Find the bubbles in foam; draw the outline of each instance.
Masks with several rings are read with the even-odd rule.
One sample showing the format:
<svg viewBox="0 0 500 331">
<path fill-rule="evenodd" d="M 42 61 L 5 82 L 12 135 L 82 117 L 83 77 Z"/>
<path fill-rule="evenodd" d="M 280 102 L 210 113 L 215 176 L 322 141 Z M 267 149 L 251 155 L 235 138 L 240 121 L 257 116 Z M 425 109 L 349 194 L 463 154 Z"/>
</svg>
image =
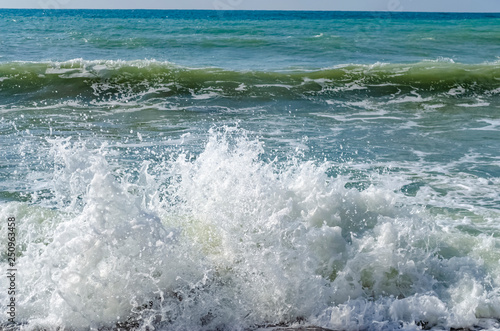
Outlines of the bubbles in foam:
<svg viewBox="0 0 500 331">
<path fill-rule="evenodd" d="M 19 239 L 23 248 L 19 263 L 21 291 L 18 316 L 28 329 L 65 327 L 71 329 L 103 328 L 117 326 L 144 329 L 149 325 L 161 329 L 243 329 L 282 323 L 290 325 L 299 322 L 337 329 L 402 329 L 468 327 L 481 323 L 479 318 L 500 318 L 497 280 L 490 266 L 473 252 L 496 250 L 496 239 L 492 238 L 488 247 L 469 235 L 439 226 L 431 214 L 389 185 L 372 185 L 363 190 L 347 187 L 348 178 L 327 176 L 334 164 L 291 157 L 284 161 L 264 159 L 264 143 L 249 137 L 239 129 L 212 129 L 203 151 L 196 156 L 182 151 L 171 154 L 166 151 L 161 161 L 145 161 L 140 169 L 129 169 L 110 161 L 110 148 L 105 145 L 95 149 L 63 139 L 50 140 L 55 167 L 53 185 L 54 209 L 18 203 L 4 204 L 1 217 L 13 212 L 22 216 Z M 462 242 L 470 246 L 468 250 L 461 249 Z"/>
</svg>

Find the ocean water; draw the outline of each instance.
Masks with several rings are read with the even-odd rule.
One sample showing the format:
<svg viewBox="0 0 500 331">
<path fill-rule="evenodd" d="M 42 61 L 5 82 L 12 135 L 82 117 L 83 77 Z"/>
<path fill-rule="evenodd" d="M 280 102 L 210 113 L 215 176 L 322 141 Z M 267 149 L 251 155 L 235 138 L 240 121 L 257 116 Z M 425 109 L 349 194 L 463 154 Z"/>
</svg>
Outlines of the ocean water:
<svg viewBox="0 0 500 331">
<path fill-rule="evenodd" d="M 0 10 L 0 261 L 2 276 L 0 280 L 1 324 L 4 329 L 41 330 L 254 330 L 285 326 L 315 326 L 336 330 L 500 329 L 500 14 L 287 12 L 29 10 Z M 8 217 L 16 217 L 15 324 L 8 322 L 8 248 Z"/>
</svg>

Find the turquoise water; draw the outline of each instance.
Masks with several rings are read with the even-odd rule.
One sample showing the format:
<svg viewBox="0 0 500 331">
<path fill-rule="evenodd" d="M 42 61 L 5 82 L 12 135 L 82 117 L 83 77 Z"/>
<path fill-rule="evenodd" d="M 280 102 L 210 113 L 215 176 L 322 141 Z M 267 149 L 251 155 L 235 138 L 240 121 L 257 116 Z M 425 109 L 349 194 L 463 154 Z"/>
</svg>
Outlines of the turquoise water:
<svg viewBox="0 0 500 331">
<path fill-rule="evenodd" d="M 119 328 L 173 330 L 250 330 L 278 325 L 313 325 L 337 330 L 500 329 L 500 151 L 500 77 L 500 14 L 369 13 L 357 12 L 288 12 L 29 10 L 0 10 L 0 218 L 17 218 L 18 287 L 15 326 L 30 330 L 64 328 L 70 329 Z M 2 242 L 7 242 L 7 222 L 0 222 Z M 0 252 L 0 264 L 7 270 L 7 252 Z M 1 290 L 0 302 L 8 302 L 7 290 Z M 1 288 L 8 288 L 6 277 L 0 280 Z"/>
</svg>

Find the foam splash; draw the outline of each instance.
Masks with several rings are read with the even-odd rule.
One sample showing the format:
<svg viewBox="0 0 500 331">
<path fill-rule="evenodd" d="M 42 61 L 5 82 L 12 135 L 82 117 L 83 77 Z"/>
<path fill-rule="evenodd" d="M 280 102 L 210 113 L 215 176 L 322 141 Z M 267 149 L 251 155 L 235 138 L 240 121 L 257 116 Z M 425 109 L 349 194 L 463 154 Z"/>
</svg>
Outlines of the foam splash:
<svg viewBox="0 0 500 331">
<path fill-rule="evenodd" d="M 387 187 L 371 186 L 361 191 L 347 186 L 348 178 L 327 176 L 333 164 L 291 157 L 284 161 L 264 159 L 264 143 L 248 137 L 240 129 L 211 130 L 204 150 L 198 155 L 166 151 L 162 162 L 145 161 L 140 169 L 128 169 L 109 161 L 108 146 L 90 150 L 82 144 L 60 139 L 51 140 L 55 169 L 53 183 L 56 209 L 48 209 L 38 204 L 9 203 L 2 206 L 1 215 L 18 214 L 22 255 L 19 259 L 19 302 L 18 319 L 28 329 L 63 327 L 73 329 L 120 327 L 171 329 L 250 329 L 268 325 L 300 323 L 345 330 L 358 329 L 401 329 L 469 327 L 500 317 L 499 281 L 489 263 L 481 258 L 499 253 L 496 239 L 490 237 L 487 245 L 483 239 L 440 227 L 430 214 L 403 194 Z"/>
</svg>

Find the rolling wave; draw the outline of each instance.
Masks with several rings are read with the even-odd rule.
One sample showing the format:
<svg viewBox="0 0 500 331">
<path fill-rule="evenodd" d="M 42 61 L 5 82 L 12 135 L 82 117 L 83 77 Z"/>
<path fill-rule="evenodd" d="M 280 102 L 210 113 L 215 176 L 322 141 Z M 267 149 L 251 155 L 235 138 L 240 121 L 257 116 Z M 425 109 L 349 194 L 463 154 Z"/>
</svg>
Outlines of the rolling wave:
<svg viewBox="0 0 500 331">
<path fill-rule="evenodd" d="M 236 99 L 261 99 L 265 100 L 327 98 L 342 98 L 346 96 L 387 97 L 410 94 L 416 91 L 422 95 L 445 94 L 450 97 L 478 95 L 496 95 L 500 90 L 500 66 L 499 62 L 476 64 L 463 64 L 450 61 L 429 61 L 406 64 L 391 64 L 377 63 L 369 65 L 348 64 L 314 71 L 302 70 L 264 71 L 234 71 L 211 67 L 203 68 L 186 68 L 171 63 L 151 60 L 123 61 L 109 61 L 105 60 L 89 61 L 79 59 L 63 62 L 12 62 L 0 64 L 0 95 L 4 105 L 16 103 L 59 102 L 63 100 L 75 100 L 86 103 L 120 100 L 141 102 L 146 100 L 172 98 L 191 98 L 195 99 L 217 97 Z"/>
</svg>

